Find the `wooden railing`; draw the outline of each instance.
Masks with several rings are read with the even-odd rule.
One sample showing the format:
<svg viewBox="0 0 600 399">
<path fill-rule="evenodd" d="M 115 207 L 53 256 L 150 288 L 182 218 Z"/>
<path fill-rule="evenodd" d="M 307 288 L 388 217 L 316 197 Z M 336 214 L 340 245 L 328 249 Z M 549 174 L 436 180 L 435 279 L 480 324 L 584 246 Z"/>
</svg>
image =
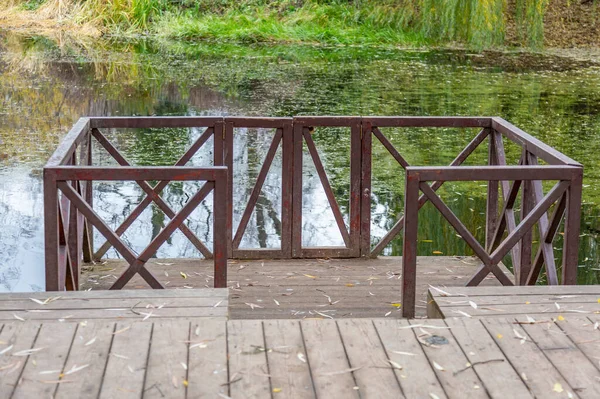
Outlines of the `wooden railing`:
<svg viewBox="0 0 600 399">
<path fill-rule="evenodd" d="M 226 257 L 253 258 L 366 257 L 379 255 L 390 242 L 402 232 L 404 237 L 403 288 L 405 317 L 414 315 L 416 256 L 416 237 L 419 209 L 428 201 L 434 205 L 481 261 L 481 266 L 467 284 L 476 286 L 490 272 L 503 284 L 535 284 L 544 266 L 548 284 L 575 284 L 576 280 L 582 180 L 583 169 L 581 165 L 500 118 L 473 117 L 301 117 L 289 118 L 205 117 L 111 117 L 83 118 L 74 126 L 45 167 L 46 267 L 46 285 L 48 290 L 77 289 L 80 262 L 102 258 L 112 246 L 129 262 L 130 267 L 115 283 L 114 288 L 120 288 L 137 272 L 152 286 L 159 288 L 160 284 L 144 266 L 148 258 L 178 228 L 205 257 L 215 259 L 215 286 L 226 285 Z M 172 167 L 133 167 L 107 138 L 103 129 L 150 128 L 201 127 L 206 129 Z M 371 203 L 372 147 L 374 138 L 380 142 L 406 173 L 405 212 L 385 236 L 375 244 L 371 242 Z M 479 128 L 479 132 L 448 166 L 411 166 L 384 133 L 385 128 L 414 128 Z M 344 244 L 339 247 L 306 247 L 302 245 L 303 160 L 305 147 L 313 162 Z M 274 157 L 280 147 L 282 156 L 280 248 L 239 248 Z M 237 228 L 233 229 L 233 172 L 237 166 L 233 159 L 234 136 L 239 128 L 264 128 L 273 132 L 271 143 L 247 202 L 236 207 L 244 210 Z M 435 192 L 447 181 L 487 181 L 486 237 L 484 245 L 480 244 Z M 321 127 L 345 127 L 350 131 L 349 188 L 348 226 L 324 167 L 313 133 Z M 91 180 L 135 180 L 147 196 L 113 232 L 94 211 Z M 119 238 L 152 202 L 172 220 L 138 257 Z M 215 192 L 213 251 L 206 247 L 183 221 L 213 188 Z M 168 183 L 176 180 L 198 180 L 207 182 L 177 215 L 159 195 Z M 212 168 L 194 168 L 185 166 L 212 136 L 214 144 Z M 91 144 L 96 140 L 120 166 L 111 168 L 93 166 Z M 565 215 L 562 278 L 558 277 L 552 242 Z M 488 146 L 487 166 L 461 166 L 477 148 L 487 140 Z M 504 139 L 519 145 L 521 156 L 518 165 L 507 166 Z M 511 256 L 514 269 L 514 282 L 497 267 L 507 253 Z M 96 229 L 108 240 L 92 254 L 92 227 Z M 532 228 L 537 223 L 541 243 L 533 254 Z M 522 195 L 520 217 L 516 219 L 514 206 L 520 191 Z M 548 180 L 559 182 L 545 195 L 542 182 Z M 554 203 L 553 216 L 546 214 Z M 147 181 L 160 181 L 153 188 Z"/>
</svg>

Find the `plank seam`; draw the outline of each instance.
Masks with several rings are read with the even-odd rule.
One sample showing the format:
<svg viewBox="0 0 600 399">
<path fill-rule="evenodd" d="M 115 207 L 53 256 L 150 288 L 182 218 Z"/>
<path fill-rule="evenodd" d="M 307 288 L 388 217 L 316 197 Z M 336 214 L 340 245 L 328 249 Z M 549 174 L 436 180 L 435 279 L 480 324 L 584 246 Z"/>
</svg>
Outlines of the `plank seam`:
<svg viewBox="0 0 600 399">
<path fill-rule="evenodd" d="M 228 331 L 229 321 L 228 321 L 226 322 L 225 323 L 225 347 L 226 353 L 227 375 L 227 386 L 226 384 L 227 390 L 227 395 L 231 397 L 231 386 L 230 367 L 230 363 L 229 342 L 229 335 Z"/>
<path fill-rule="evenodd" d="M 304 348 L 304 354 L 306 358 L 307 366 L 308 366 L 310 379 L 314 395 L 314 398 L 317 399 L 318 397 L 314 380 L 312 368 L 310 364 L 310 358 L 309 358 L 304 335 L 302 325 L 302 324 L 299 319 L 297 322 L 299 327 L 302 340 L 303 350 Z"/>
<path fill-rule="evenodd" d="M 419 343 L 419 347 L 421 350 L 430 367 L 430 369 L 438 382 L 439 385 L 444 394 L 447 398 L 451 398 L 451 397 L 446 390 L 445 387 L 444 383 L 442 382 L 432 366 L 432 361 L 427 354 L 428 353 L 424 350 L 423 345 L 420 341 L 415 330 L 415 328 L 410 328 L 416 341 Z M 411 325 L 410 321 L 407 320 L 408 324 Z"/>
<path fill-rule="evenodd" d="M 558 324 L 559 323 L 554 322 L 554 323 L 559 329 L 560 330 L 564 332 L 566 337 L 570 340 L 577 349 L 583 354 L 586 359 L 588 359 L 593 366 L 600 371 L 600 367 L 597 362 L 598 359 L 593 359 L 589 356 L 587 355 L 587 351 L 586 351 L 579 346 L 579 344 L 575 342 L 569 333 Z M 585 319 L 589 320 L 592 323 L 596 323 L 589 318 L 590 317 L 585 317 Z"/>
<path fill-rule="evenodd" d="M 145 389 L 147 380 L 148 369 L 151 350 L 152 344 L 153 332 L 155 323 L 153 322 L 151 325 L 149 341 L 148 346 L 147 353 L 144 370 L 144 375 L 142 383 L 141 396 L 141 398 L 143 398 L 145 393 Z"/>
<path fill-rule="evenodd" d="M 118 323 L 114 323 L 113 328 L 113 330 L 111 334 L 111 338 L 110 343 L 107 354 L 106 359 L 100 382 L 100 385 L 98 390 L 97 399 L 100 399 L 101 392 L 104 385 L 104 381 L 106 374 L 106 372 L 111 353 L 115 335 L 117 324 Z"/>
<path fill-rule="evenodd" d="M 80 325 L 78 322 L 75 327 L 74 331 L 69 348 L 65 357 L 63 366 L 60 374 L 63 375 L 65 372 L 65 368 L 68 362 L 76 336 L 79 329 Z M 52 397 L 56 397 L 60 384 L 56 384 Z"/>
<path fill-rule="evenodd" d="M 503 350 L 501 346 L 497 342 L 495 338 L 492 335 L 485 323 L 480 319 L 478 319 L 479 324 L 480 323 L 491 338 L 494 343 L 499 350 L 512 368 L 521 380 L 527 389 L 534 398 L 536 396 L 529 385 L 525 379 L 524 381 L 522 374 L 518 372 L 518 371 L 511 359 Z"/>
<path fill-rule="evenodd" d="M 27 365 L 28 361 L 31 356 L 32 355 L 27 355 L 26 359 L 20 371 L 19 376 L 17 379 L 10 396 L 9 398 L 12 399 L 22 377 L 25 369 Z M 38 338 L 42 326 L 41 322 L 40 324 L 35 337 L 31 345 L 31 346 L 30 350 L 34 348 Z"/>
<path fill-rule="evenodd" d="M 377 328 L 373 320 L 371 318 L 371 323 L 376 333 L 382 348 L 386 356 L 387 360 L 391 360 L 388 352 L 383 341 Z M 396 370 L 392 370 L 392 372 L 395 378 L 403 397 L 405 398 L 407 397 L 402 386 L 397 374 Z"/>
<path fill-rule="evenodd" d="M 268 350 L 264 325 L 264 321 L 261 320 L 260 323 L 263 340 L 263 346 L 264 350 L 265 362 L 267 366 L 267 372 L 269 383 L 269 394 L 272 399 L 273 397 L 273 393 L 272 378 L 270 372 L 270 367 L 267 354 Z"/>
<path fill-rule="evenodd" d="M 189 386 L 189 380 L 190 358 L 190 349 L 192 337 L 192 328 L 193 324 L 190 320 L 189 322 L 188 335 L 188 339 L 186 355 L 186 362 L 185 379 L 188 383 L 188 385 L 184 384 L 185 396 L 186 399 L 188 396 Z"/>
<path fill-rule="evenodd" d="M 349 368 L 353 367 L 349 357 L 343 337 L 340 330 L 337 320 L 334 322 L 342 345 Z M 355 371 L 351 371 L 351 374 L 354 382 L 354 386 L 359 386 L 358 383 L 355 373 Z M 362 397 L 360 390 L 358 390 L 358 397 Z"/>
</svg>

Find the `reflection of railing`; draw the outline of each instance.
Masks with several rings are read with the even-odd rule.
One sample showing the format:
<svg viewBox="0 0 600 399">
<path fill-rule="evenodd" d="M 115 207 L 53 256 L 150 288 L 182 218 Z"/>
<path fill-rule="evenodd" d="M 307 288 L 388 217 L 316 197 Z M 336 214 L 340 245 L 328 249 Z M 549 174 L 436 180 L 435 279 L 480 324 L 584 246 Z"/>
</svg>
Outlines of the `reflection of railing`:
<svg viewBox="0 0 600 399">
<path fill-rule="evenodd" d="M 264 258 L 377 256 L 402 231 L 404 236 L 404 315 L 414 315 L 417 218 L 419 209 L 429 201 L 435 206 L 481 261 L 481 266 L 467 284 L 476 286 L 491 272 L 503 284 L 535 284 L 544 265 L 548 284 L 575 284 L 576 279 L 582 179 L 581 165 L 500 118 L 447 117 L 328 117 L 263 118 L 229 117 L 126 117 L 85 118 L 79 121 L 61 144 L 45 168 L 46 253 L 47 289 L 77 289 L 80 260 L 99 259 L 112 246 L 129 262 L 130 268 L 113 286 L 120 289 L 136 271 L 153 287 L 161 285 L 143 265 L 176 229 L 180 230 L 206 258 L 214 257 L 217 274 L 215 285 L 224 286 L 226 282 L 225 257 L 230 254 L 236 257 Z M 173 167 L 133 167 L 100 130 L 110 128 L 162 128 L 205 127 L 204 131 Z M 386 128 L 419 128 L 424 127 L 478 128 L 482 129 L 448 166 L 411 167 L 382 131 Z M 373 135 L 406 172 L 405 213 L 375 246 L 371 247 L 371 188 Z M 303 248 L 303 172 L 304 146 L 313 163 L 344 244 L 339 247 Z M 282 155 L 280 249 L 239 248 L 258 200 L 267 175 L 279 148 Z M 233 160 L 234 133 L 236 128 L 266 128 L 274 131 L 265 159 L 245 204 L 234 204 L 232 175 L 236 167 Z M 482 246 L 436 193 L 445 181 L 487 181 L 486 243 Z M 313 133 L 321 127 L 341 127 L 349 130 L 349 172 L 348 222 L 344 217 L 320 156 Z M 91 180 L 135 180 L 147 196 L 113 233 L 93 210 Z M 119 238 L 152 202 L 172 220 L 138 257 Z M 214 187 L 215 192 L 213 252 L 182 222 Z M 177 215 L 159 195 L 169 182 L 175 180 L 198 180 L 207 182 Z M 212 136 L 214 144 L 212 168 L 192 168 L 184 166 Z M 93 167 L 91 145 L 93 138 L 121 165 L 116 168 Z M 559 280 L 552 242 L 566 212 L 561 280 Z M 488 140 L 488 164 L 480 167 L 461 166 L 479 145 Z M 503 137 L 521 147 L 520 165 L 507 166 Z M 498 266 L 506 254 L 511 255 L 515 278 L 513 283 Z M 92 255 L 92 226 L 105 236 L 107 241 Z M 239 225 L 233 229 L 233 209 L 244 209 Z M 559 181 L 548 193 L 544 194 L 542 181 Z M 533 240 L 533 227 L 537 224 L 540 238 L 537 248 Z M 515 215 L 515 205 L 521 189 L 520 218 Z M 549 218 L 546 213 L 554 203 L 553 215 Z M 149 180 L 160 180 L 156 186 L 150 187 Z M 538 166 L 538 159 L 547 164 Z"/>
</svg>

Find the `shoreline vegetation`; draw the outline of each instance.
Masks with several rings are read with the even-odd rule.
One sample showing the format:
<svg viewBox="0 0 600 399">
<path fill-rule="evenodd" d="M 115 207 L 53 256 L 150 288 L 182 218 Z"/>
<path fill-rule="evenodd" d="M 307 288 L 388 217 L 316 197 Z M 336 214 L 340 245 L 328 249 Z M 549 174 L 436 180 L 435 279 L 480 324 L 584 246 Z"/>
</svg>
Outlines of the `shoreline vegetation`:
<svg viewBox="0 0 600 399">
<path fill-rule="evenodd" d="M 304 44 L 355 46 L 381 46 L 411 48 L 434 47 L 463 47 L 476 50 L 515 48 L 538 50 L 544 47 L 600 47 L 600 0 L 579 0 L 575 2 L 563 0 L 290 0 L 20 0 L 5 0 L 0 6 L 0 29 L 46 35 L 69 34 L 93 37 L 111 37 L 124 38 L 145 37 L 181 41 L 203 41 L 248 44 Z"/>
</svg>

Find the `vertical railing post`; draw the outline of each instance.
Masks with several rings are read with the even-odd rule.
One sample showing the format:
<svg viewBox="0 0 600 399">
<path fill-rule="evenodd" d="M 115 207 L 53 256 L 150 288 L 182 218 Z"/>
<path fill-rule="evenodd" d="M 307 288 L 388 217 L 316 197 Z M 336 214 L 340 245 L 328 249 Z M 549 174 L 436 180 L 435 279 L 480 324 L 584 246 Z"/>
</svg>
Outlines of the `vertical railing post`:
<svg viewBox="0 0 600 399">
<path fill-rule="evenodd" d="M 215 173 L 216 178 L 214 183 L 213 206 L 214 217 L 213 220 L 213 246 L 214 268 L 214 288 L 227 288 L 227 260 L 229 256 L 229 242 L 227 239 L 227 233 L 228 229 L 227 222 L 228 218 L 227 211 L 229 208 L 229 197 L 227 188 L 229 179 L 227 170 L 221 173 Z"/>
<path fill-rule="evenodd" d="M 292 221 L 293 215 L 293 196 L 294 162 L 293 123 L 290 121 L 284 123 L 282 130 L 283 134 L 282 139 L 282 204 L 281 219 L 282 226 L 281 239 L 281 249 L 284 257 L 292 258 L 292 231 L 293 225 Z"/>
<path fill-rule="evenodd" d="M 361 158 L 361 212 L 360 245 L 360 253 L 361 257 L 369 257 L 371 248 L 370 235 L 371 209 L 371 179 L 372 157 L 372 127 L 371 122 L 364 122 L 361 126 L 362 132 L 361 149 L 362 153 Z"/>
<path fill-rule="evenodd" d="M 83 261 L 87 263 L 92 262 L 94 251 L 93 238 L 94 240 L 93 230 L 93 226 L 86 218 L 84 221 L 83 246 Z M 86 140 L 86 159 L 85 166 L 93 166 L 92 151 L 92 137 L 91 132 L 88 132 Z M 85 183 L 84 198 L 93 210 L 93 181 L 86 181 Z"/>
<path fill-rule="evenodd" d="M 303 125 L 294 121 L 293 130 L 293 178 L 292 189 L 293 193 L 292 204 L 292 257 L 295 258 L 301 257 L 302 253 L 302 200 L 303 190 L 302 185 L 303 175 Z"/>
<path fill-rule="evenodd" d="M 485 247 L 488 252 L 491 252 L 494 236 L 498 221 L 498 209 L 499 181 L 488 181 L 487 192 L 486 215 L 486 243 Z M 488 166 L 498 165 L 496 153 L 497 154 L 494 136 L 494 132 L 491 132 L 488 136 Z"/>
<path fill-rule="evenodd" d="M 402 263 L 402 292 L 403 300 L 402 305 L 404 318 L 414 318 L 415 314 L 416 296 L 416 274 L 417 252 L 418 212 L 419 206 L 418 202 L 419 196 L 419 175 L 411 171 L 410 167 L 406 168 L 404 215 L 404 229 Z"/>
<path fill-rule="evenodd" d="M 567 193 L 567 201 L 564 228 L 563 256 L 562 265 L 562 285 L 572 285 L 577 284 L 577 274 L 579 246 L 580 221 L 581 217 L 582 188 L 583 168 L 579 168 L 576 174 L 571 180 Z"/>
<path fill-rule="evenodd" d="M 519 273 L 515 277 L 515 285 L 526 285 L 529 274 L 532 266 L 532 248 L 533 230 L 529 229 L 522 237 L 520 247 L 520 262 Z M 522 183 L 521 220 L 523 220 L 531 211 L 534 207 L 534 197 L 533 184 L 531 180 L 524 180 Z M 529 153 L 525 148 L 523 151 L 523 165 L 529 165 Z"/>
<path fill-rule="evenodd" d="M 66 244 L 69 255 L 67 258 L 66 275 L 65 286 L 68 291 L 78 290 L 78 275 L 80 268 L 80 264 L 79 253 L 80 255 L 79 244 L 80 244 L 77 217 L 78 219 L 78 211 L 75 205 L 72 201 L 68 201 L 68 221 L 64 221 L 69 224 L 67 240 Z M 75 168 L 77 165 L 77 152 L 73 151 L 69 164 Z M 78 181 L 72 181 L 69 183 L 76 192 L 79 192 L 78 187 Z"/>
<path fill-rule="evenodd" d="M 45 283 L 46 291 L 59 291 L 59 263 L 58 250 L 59 244 L 58 231 L 59 227 L 58 218 L 58 193 L 56 181 L 56 171 L 45 168 L 43 172 L 44 186 L 44 212 L 45 256 Z"/>
</svg>

